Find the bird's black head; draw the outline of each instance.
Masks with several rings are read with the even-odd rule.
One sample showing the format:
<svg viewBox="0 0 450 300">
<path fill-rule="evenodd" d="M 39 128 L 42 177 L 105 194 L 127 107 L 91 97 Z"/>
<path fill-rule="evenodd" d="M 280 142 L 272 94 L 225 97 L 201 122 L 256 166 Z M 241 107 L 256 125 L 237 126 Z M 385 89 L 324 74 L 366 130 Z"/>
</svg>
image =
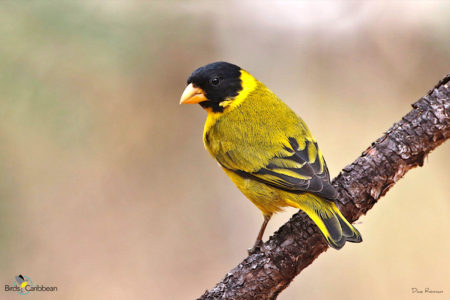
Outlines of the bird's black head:
<svg viewBox="0 0 450 300">
<path fill-rule="evenodd" d="M 182 96 L 181 103 L 199 103 L 203 108 L 212 110 L 214 112 L 222 112 L 224 107 L 221 102 L 232 99 L 237 96 L 240 90 L 242 90 L 241 73 L 241 68 L 235 65 L 225 62 L 215 62 L 199 68 L 191 74 L 187 81 L 188 86 Z"/>
</svg>

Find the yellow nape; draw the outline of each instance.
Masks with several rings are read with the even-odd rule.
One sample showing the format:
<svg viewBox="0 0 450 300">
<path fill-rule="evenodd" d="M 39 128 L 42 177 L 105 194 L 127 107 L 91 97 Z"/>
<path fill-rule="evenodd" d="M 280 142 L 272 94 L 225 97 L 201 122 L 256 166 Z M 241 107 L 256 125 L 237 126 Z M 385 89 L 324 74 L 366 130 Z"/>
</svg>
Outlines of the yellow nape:
<svg viewBox="0 0 450 300">
<path fill-rule="evenodd" d="M 242 89 L 235 98 L 227 99 L 226 100 L 221 102 L 220 105 L 228 110 L 230 110 L 238 106 L 246 99 L 249 94 L 250 93 L 256 89 L 258 82 L 253 76 L 246 71 L 241 69 L 241 73 L 240 77 L 241 81 Z"/>
</svg>

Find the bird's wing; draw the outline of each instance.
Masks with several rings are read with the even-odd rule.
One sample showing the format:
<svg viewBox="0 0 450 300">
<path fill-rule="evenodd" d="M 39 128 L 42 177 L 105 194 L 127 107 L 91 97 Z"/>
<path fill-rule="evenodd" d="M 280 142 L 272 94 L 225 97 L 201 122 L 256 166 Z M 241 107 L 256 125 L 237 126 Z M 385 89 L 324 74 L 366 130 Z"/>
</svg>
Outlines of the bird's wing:
<svg viewBox="0 0 450 300">
<path fill-rule="evenodd" d="M 221 163 L 223 167 L 228 169 L 245 178 L 250 178 L 259 181 L 276 188 L 295 193 L 300 193 L 309 192 L 330 200 L 337 199 L 337 193 L 330 182 L 328 168 L 315 140 L 311 137 L 301 138 L 296 138 L 290 137 L 289 140 L 290 147 L 284 147 L 283 151 L 271 158 L 258 170 L 249 172 L 238 168 L 230 168 Z"/>
</svg>

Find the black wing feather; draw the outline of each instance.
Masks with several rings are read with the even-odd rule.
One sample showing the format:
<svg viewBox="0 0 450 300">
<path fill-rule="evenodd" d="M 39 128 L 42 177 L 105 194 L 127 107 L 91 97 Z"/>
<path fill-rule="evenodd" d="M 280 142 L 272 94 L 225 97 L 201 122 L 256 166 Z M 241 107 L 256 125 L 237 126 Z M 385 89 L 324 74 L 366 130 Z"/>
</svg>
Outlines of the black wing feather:
<svg viewBox="0 0 450 300">
<path fill-rule="evenodd" d="M 252 179 L 282 190 L 294 193 L 303 193 L 308 192 L 330 200 L 337 199 L 337 193 L 330 182 L 329 173 L 325 161 L 321 155 L 317 143 L 312 140 L 306 140 L 303 148 L 301 149 L 297 140 L 291 137 L 289 140 L 291 148 L 285 148 L 290 155 L 272 158 L 268 164 L 264 167 L 255 172 L 247 172 L 240 170 L 231 170 L 242 177 Z M 315 158 L 310 158 L 308 151 L 309 147 L 315 147 Z M 296 165 L 296 167 L 286 167 L 292 164 Z"/>
</svg>

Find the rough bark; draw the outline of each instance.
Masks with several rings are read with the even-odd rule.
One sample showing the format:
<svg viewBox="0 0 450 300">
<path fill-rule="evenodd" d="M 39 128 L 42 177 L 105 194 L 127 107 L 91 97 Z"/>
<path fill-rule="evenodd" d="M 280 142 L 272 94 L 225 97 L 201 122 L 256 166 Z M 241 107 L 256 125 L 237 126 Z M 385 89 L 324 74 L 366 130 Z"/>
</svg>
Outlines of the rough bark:
<svg viewBox="0 0 450 300">
<path fill-rule="evenodd" d="M 413 109 L 368 148 L 351 164 L 345 167 L 337 177 L 333 180 L 333 184 L 339 193 L 339 206 L 343 214 L 349 221 L 353 222 L 368 211 L 408 170 L 417 166 L 422 166 L 425 158 L 430 152 L 450 137 L 450 131 L 448 111 L 450 107 L 450 73 L 422 98 L 412 105 Z M 272 236 L 264 245 L 261 252 L 250 255 L 236 267 L 226 274 L 225 278 L 212 289 L 205 292 L 199 299 L 275 299 L 280 292 L 287 287 L 294 277 L 313 262 L 322 252 L 326 251 L 328 247 L 317 228 L 303 211 L 295 215 Z"/>
</svg>

